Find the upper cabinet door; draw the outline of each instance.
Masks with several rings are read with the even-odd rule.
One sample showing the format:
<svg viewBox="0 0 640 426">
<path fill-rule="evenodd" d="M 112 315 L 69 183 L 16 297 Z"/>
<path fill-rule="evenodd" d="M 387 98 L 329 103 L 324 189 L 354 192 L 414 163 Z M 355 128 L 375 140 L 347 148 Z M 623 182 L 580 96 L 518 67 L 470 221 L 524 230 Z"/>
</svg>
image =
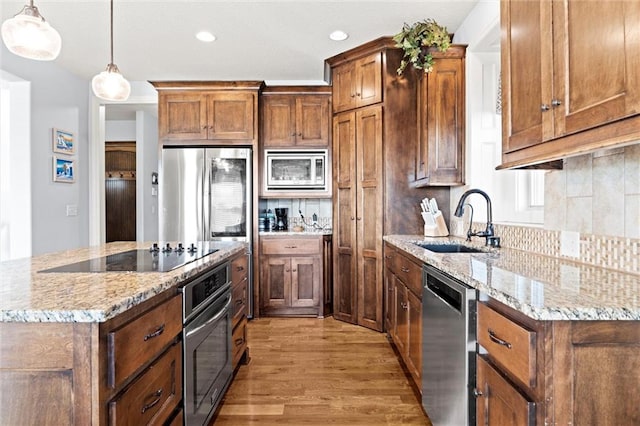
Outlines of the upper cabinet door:
<svg viewBox="0 0 640 426">
<path fill-rule="evenodd" d="M 328 96 L 316 95 L 302 95 L 295 98 L 295 129 L 296 145 L 307 146 L 328 146 L 329 140 L 329 105 L 330 101 Z"/>
<path fill-rule="evenodd" d="M 374 104 L 382 101 L 382 53 L 378 52 L 341 65 L 334 68 L 332 76 L 333 84 L 333 113 L 340 112 L 355 108 Z"/>
<path fill-rule="evenodd" d="M 502 106 L 503 122 L 503 151 L 508 152 L 538 144 L 553 136 L 552 119 L 550 108 L 552 63 L 551 58 L 551 2 L 547 0 L 538 1 L 506 0 L 501 2 L 501 20 L 503 28 L 501 44 L 502 54 L 502 84 L 503 102 Z"/>
<path fill-rule="evenodd" d="M 208 95 L 208 139 L 227 140 L 252 140 L 254 136 L 254 100 L 256 95 L 252 93 L 221 92 Z"/>
<path fill-rule="evenodd" d="M 364 57 L 356 61 L 356 83 L 355 87 L 356 91 L 356 106 L 360 107 L 374 104 L 382 101 L 382 53 L 379 52 L 374 54 Z"/>
<path fill-rule="evenodd" d="M 296 132 L 295 125 L 295 111 L 291 96 L 283 95 L 281 96 L 263 96 L 263 110 L 262 118 L 263 136 L 263 145 L 266 147 L 283 147 L 295 145 Z"/>
<path fill-rule="evenodd" d="M 333 109 L 334 113 L 345 111 L 354 108 L 356 105 L 355 96 L 355 62 L 348 62 L 333 69 L 332 75 Z"/>
<path fill-rule="evenodd" d="M 640 113 L 640 1 L 597 1 L 563 0 L 553 2 L 554 42 L 554 90 L 552 104 L 557 106 L 554 110 L 556 136 L 574 133 Z"/>
<path fill-rule="evenodd" d="M 159 100 L 159 139 L 188 140 L 206 139 L 207 135 L 207 108 L 206 97 L 198 93 L 180 92 L 176 93 L 165 93 L 160 95 Z"/>
</svg>

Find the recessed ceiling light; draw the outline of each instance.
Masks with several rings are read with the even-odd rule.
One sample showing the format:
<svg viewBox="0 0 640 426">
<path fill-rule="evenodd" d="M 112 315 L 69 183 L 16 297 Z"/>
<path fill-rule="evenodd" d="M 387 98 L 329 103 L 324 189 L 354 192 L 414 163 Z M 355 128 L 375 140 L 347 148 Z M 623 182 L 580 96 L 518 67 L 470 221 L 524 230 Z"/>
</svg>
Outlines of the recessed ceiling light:
<svg viewBox="0 0 640 426">
<path fill-rule="evenodd" d="M 341 41 L 346 40 L 349 36 L 346 32 L 339 30 L 337 30 L 332 32 L 329 36 L 330 39 L 336 41 Z"/>
<path fill-rule="evenodd" d="M 196 38 L 201 41 L 206 42 L 212 42 L 216 40 L 216 38 L 214 35 L 207 31 L 201 31 L 196 34 Z"/>
</svg>

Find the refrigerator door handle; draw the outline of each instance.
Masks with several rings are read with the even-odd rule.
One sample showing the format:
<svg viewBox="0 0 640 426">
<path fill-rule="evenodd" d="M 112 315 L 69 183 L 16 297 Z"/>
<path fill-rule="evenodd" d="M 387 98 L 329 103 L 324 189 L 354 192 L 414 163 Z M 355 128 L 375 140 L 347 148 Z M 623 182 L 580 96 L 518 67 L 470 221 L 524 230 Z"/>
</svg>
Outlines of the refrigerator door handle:
<svg viewBox="0 0 640 426">
<path fill-rule="evenodd" d="M 205 183 L 203 186 L 203 195 L 202 199 L 203 207 L 203 213 L 202 217 L 203 221 L 203 230 L 202 241 L 208 241 L 212 239 L 211 229 L 210 225 L 211 221 L 211 187 L 213 183 L 211 161 L 206 154 L 204 156 L 204 160 L 203 179 L 200 181 Z"/>
</svg>

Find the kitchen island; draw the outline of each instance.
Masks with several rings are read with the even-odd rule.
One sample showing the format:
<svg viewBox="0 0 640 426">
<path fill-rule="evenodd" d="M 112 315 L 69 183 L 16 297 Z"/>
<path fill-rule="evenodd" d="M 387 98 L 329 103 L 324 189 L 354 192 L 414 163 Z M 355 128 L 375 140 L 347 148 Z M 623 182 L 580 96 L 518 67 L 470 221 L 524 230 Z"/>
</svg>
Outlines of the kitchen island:
<svg viewBox="0 0 640 426">
<path fill-rule="evenodd" d="M 148 249 L 151 244 L 142 243 L 118 242 L 95 247 L 67 251 L 0 263 L 0 418 L 3 424 L 41 424 L 100 425 L 118 423 L 117 419 L 133 418 L 128 408 L 132 400 L 143 408 L 135 413 L 144 423 L 174 417 L 179 423 L 182 386 L 182 352 L 179 337 L 182 327 L 182 302 L 178 290 L 179 286 L 213 267 L 246 251 L 246 243 L 230 242 L 214 243 L 217 251 L 168 272 L 41 272 L 49 269 L 136 249 Z"/>
<path fill-rule="evenodd" d="M 471 394 L 475 394 L 477 424 L 498 424 L 495 419 L 511 419 L 509 424 L 532 425 L 600 424 L 607 425 L 640 424 L 640 419 L 640 336 L 640 276 L 633 274 L 507 248 L 493 249 L 474 244 L 482 251 L 478 253 L 437 253 L 420 247 L 414 243 L 469 244 L 458 238 L 429 238 L 407 235 L 385 236 L 385 254 L 397 250 L 418 264 L 428 264 L 478 291 L 476 335 L 480 350 L 477 357 L 477 382 Z M 420 321 L 419 328 L 430 327 Z M 423 354 L 430 349 L 422 345 Z"/>
</svg>

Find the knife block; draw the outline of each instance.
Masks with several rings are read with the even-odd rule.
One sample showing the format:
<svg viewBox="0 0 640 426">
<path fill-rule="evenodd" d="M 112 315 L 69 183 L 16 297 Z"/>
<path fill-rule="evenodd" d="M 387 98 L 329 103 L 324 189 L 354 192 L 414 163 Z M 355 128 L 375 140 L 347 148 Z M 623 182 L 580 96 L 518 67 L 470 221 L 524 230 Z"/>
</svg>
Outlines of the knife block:
<svg viewBox="0 0 640 426">
<path fill-rule="evenodd" d="M 424 224 L 424 236 L 439 237 L 448 236 L 449 232 L 441 211 L 432 216 L 435 223 L 436 224 L 432 225 Z"/>
</svg>

